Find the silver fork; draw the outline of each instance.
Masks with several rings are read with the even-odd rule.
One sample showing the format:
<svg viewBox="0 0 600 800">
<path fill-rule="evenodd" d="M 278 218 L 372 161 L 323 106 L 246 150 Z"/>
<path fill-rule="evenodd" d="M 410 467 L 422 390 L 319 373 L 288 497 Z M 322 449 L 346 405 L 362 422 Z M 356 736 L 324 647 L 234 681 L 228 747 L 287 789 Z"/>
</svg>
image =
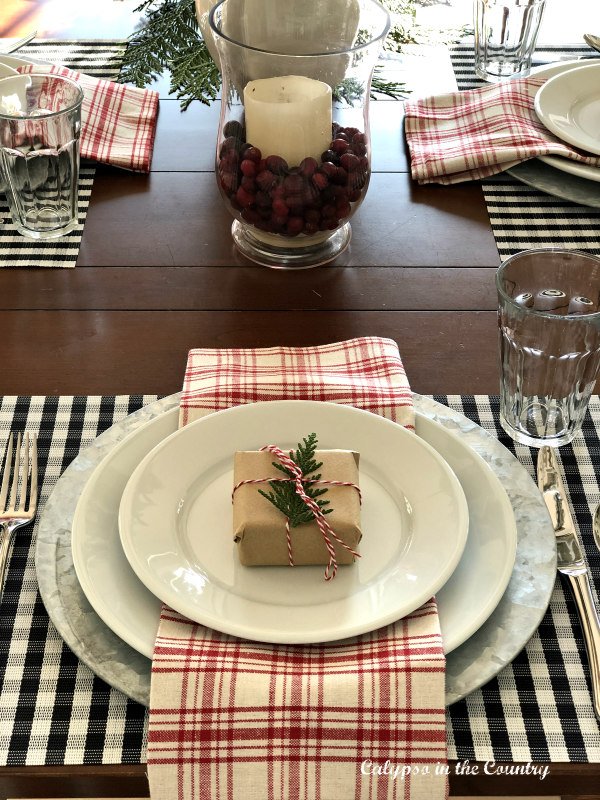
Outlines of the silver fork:
<svg viewBox="0 0 600 800">
<path fill-rule="evenodd" d="M 21 433 L 11 435 L 9 439 L 6 451 L 2 481 L 0 488 L 0 598 L 1 596 L 9 550 L 14 533 L 18 528 L 31 523 L 35 516 L 37 504 L 37 435 L 26 432 L 23 442 Z"/>
</svg>

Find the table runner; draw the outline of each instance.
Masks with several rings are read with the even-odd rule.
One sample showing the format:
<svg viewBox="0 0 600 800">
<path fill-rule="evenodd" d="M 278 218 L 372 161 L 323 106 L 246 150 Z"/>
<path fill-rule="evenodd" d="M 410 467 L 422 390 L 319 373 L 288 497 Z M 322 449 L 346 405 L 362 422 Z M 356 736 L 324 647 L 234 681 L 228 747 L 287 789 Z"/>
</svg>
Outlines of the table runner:
<svg viewBox="0 0 600 800">
<path fill-rule="evenodd" d="M 0 611 L 0 765 L 139 763 L 145 761 L 146 734 L 146 710 L 100 680 L 71 653 L 49 621 L 37 590 L 34 560 L 35 528 L 18 531 Z M 549 761 L 600 762 L 600 731 L 592 712 L 586 680 L 587 665 L 576 609 L 569 594 L 557 583 L 547 615 L 527 646 L 499 676 L 447 710 L 448 757 L 452 759 L 505 760 L 540 763 Z M 10 429 L 39 429 L 41 510 L 60 474 L 79 452 L 110 425 L 153 400 L 156 395 L 109 397 L 5 397 L 0 403 L 0 452 L 4 446 Z M 576 517 L 584 542 L 597 594 L 600 590 L 600 556 L 593 544 L 590 513 L 600 499 L 600 399 L 593 396 L 582 433 L 573 443 L 560 449 Z M 437 396 L 433 398 L 461 412 L 493 434 L 534 474 L 535 451 L 512 442 L 498 426 L 498 398 L 483 396 Z"/>
<path fill-rule="evenodd" d="M 493 232 L 501 260 L 519 251 L 532 248 L 565 247 L 600 254 L 600 210 L 575 204 L 547 194 L 520 182 L 505 173 L 482 181 L 482 187 Z M 462 90 L 486 85 L 474 75 L 474 52 L 472 40 L 450 47 L 450 55 L 458 87 Z M 535 54 L 535 60 L 542 62 L 576 59 L 583 55 L 591 55 L 588 46 L 539 47 Z"/>
<path fill-rule="evenodd" d="M 76 263 L 96 169 L 93 164 L 82 160 L 79 179 L 78 224 L 72 232 L 55 240 L 37 241 L 18 234 L 11 220 L 5 195 L 0 192 L 0 267 L 74 267 Z M 21 49 L 16 55 L 61 64 L 93 76 L 113 79 L 118 76 L 126 44 L 123 40 L 82 41 L 72 42 L 53 40 L 44 40 Z"/>
</svg>

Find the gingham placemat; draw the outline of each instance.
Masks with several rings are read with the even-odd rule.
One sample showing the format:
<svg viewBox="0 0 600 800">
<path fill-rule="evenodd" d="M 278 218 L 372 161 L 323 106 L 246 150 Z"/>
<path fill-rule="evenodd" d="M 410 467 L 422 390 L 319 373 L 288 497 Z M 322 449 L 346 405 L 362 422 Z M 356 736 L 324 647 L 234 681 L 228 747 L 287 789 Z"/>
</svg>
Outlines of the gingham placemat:
<svg viewBox="0 0 600 800">
<path fill-rule="evenodd" d="M 11 220 L 5 195 L 0 192 L 0 267 L 39 267 L 72 268 L 76 265 L 96 167 L 89 162 L 82 162 L 79 179 L 78 224 L 72 232 L 60 239 L 43 242 L 29 239 L 17 233 Z M 23 48 L 19 52 L 23 57 L 58 63 L 93 76 L 113 79 L 118 76 L 122 58 L 127 44 L 121 40 L 83 41 L 72 42 L 47 40 Z"/>
<path fill-rule="evenodd" d="M 0 611 L 0 765 L 138 763 L 146 761 L 146 710 L 100 680 L 71 653 L 49 621 L 37 590 L 34 560 L 35 529 L 18 531 Z M 558 582 L 547 615 L 525 649 L 498 677 L 448 710 L 448 756 L 452 759 L 600 762 L 600 731 L 592 712 L 587 684 L 587 664 L 576 609 Z M 149 396 L 4 398 L 0 403 L 0 453 L 4 449 L 9 431 L 27 428 L 40 430 L 41 508 L 58 478 L 76 454 L 106 428 L 157 397 Z M 596 590 L 600 593 L 600 557 L 593 544 L 590 514 L 600 498 L 600 399 L 594 396 L 582 432 L 573 445 L 561 447 L 561 456 Z M 460 411 L 498 437 L 534 475 L 534 450 L 515 444 L 499 429 L 497 397 L 435 396 L 436 400 Z"/>
<path fill-rule="evenodd" d="M 600 254 L 600 209 L 581 206 L 544 193 L 505 174 L 482 180 L 482 187 L 493 232 L 501 261 L 519 251 L 532 248 L 562 247 Z M 475 77 L 473 40 L 450 47 L 450 54 L 459 90 L 480 87 L 485 83 Z M 534 61 L 546 62 L 575 59 L 592 52 L 585 46 L 541 47 L 536 51 Z"/>
</svg>

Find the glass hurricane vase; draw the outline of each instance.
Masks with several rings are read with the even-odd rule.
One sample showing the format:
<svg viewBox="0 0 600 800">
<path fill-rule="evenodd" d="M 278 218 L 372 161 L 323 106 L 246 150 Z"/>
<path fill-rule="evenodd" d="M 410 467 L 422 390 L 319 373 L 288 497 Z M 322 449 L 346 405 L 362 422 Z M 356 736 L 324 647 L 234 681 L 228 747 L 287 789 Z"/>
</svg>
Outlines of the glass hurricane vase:
<svg viewBox="0 0 600 800">
<path fill-rule="evenodd" d="M 276 268 L 305 268 L 327 263 L 347 248 L 351 237 L 350 219 L 365 198 L 371 173 L 371 145 L 369 127 L 369 96 L 372 73 L 390 25 L 389 13 L 375 0 L 312 0 L 303 4 L 269 0 L 223 0 L 210 10 L 210 27 L 219 58 L 223 82 L 222 105 L 217 141 L 216 172 L 219 189 L 233 216 L 232 235 L 238 250 L 254 262 Z"/>
</svg>

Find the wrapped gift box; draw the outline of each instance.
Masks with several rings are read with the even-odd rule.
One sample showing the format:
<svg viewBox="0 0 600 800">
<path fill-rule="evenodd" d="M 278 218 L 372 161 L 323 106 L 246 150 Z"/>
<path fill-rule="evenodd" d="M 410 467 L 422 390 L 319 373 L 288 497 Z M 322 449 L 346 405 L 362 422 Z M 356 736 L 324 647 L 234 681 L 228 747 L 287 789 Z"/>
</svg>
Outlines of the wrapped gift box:
<svg viewBox="0 0 600 800">
<path fill-rule="evenodd" d="M 233 534 L 241 563 L 246 566 L 289 565 L 289 557 L 285 515 L 259 493 L 259 488 L 268 493 L 272 488 L 265 482 L 241 485 L 235 490 L 233 500 Z M 342 450 L 316 450 L 315 459 L 323 463 L 318 472 L 323 480 L 347 482 L 355 486 L 323 486 L 328 491 L 318 499 L 328 500 L 333 512 L 325 514 L 325 519 L 335 533 L 347 546 L 356 552 L 361 538 L 360 519 L 360 495 L 356 488 L 359 484 L 359 453 Z M 317 521 L 313 520 L 290 528 L 291 547 L 294 565 L 326 565 L 329 561 L 329 555 Z M 272 465 L 276 459 L 272 453 L 264 451 L 239 451 L 234 456 L 234 486 L 245 480 L 285 478 L 285 474 Z M 355 556 L 332 538 L 338 565 L 354 563 Z"/>
</svg>

